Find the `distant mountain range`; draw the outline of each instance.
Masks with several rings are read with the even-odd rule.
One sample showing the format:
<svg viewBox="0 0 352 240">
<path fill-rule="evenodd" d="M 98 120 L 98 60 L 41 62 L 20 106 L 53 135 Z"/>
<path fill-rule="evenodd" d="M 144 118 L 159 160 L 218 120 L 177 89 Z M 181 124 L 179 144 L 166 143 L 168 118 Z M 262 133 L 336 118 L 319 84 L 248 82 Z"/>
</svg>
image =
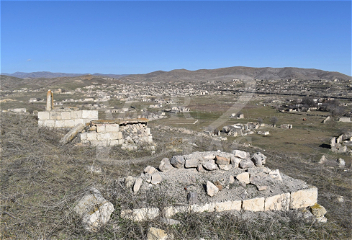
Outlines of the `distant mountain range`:
<svg viewBox="0 0 352 240">
<path fill-rule="evenodd" d="M 74 77 L 84 75 L 88 75 L 88 73 L 84 73 L 80 74 L 76 73 L 55 73 L 46 71 L 43 71 L 39 72 L 33 72 L 29 73 L 21 72 L 16 72 L 11 74 L 7 73 L 3 73 L 0 75 L 3 75 L 20 78 L 49 78 L 68 77 Z M 123 76 L 125 76 L 128 74 L 107 74 L 95 73 L 90 75 L 97 76 L 113 78 L 119 78 Z"/>
<path fill-rule="evenodd" d="M 233 67 L 214 69 L 202 69 L 195 71 L 191 71 L 184 69 L 173 70 L 168 72 L 162 71 L 157 71 L 146 74 L 132 74 L 121 78 L 118 80 L 123 81 L 175 81 L 179 80 L 198 81 L 210 81 L 214 80 L 231 81 L 234 79 L 259 79 L 268 80 L 289 79 L 312 80 L 324 79 L 329 80 L 339 79 L 340 80 L 350 80 L 352 77 L 338 72 L 325 71 L 316 69 L 311 69 L 287 67 L 283 68 L 273 68 L 267 67 L 263 68 L 243 67 Z"/>
</svg>

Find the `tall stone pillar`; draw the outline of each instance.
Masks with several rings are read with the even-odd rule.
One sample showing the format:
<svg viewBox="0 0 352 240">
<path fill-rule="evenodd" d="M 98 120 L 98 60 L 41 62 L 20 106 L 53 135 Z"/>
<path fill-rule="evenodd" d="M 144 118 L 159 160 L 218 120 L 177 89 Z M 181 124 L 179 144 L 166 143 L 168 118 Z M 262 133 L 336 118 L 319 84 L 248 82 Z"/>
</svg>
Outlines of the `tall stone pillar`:
<svg viewBox="0 0 352 240">
<path fill-rule="evenodd" d="M 47 94 L 47 98 L 46 111 L 51 111 L 53 108 L 53 94 L 51 90 L 48 90 Z"/>
</svg>

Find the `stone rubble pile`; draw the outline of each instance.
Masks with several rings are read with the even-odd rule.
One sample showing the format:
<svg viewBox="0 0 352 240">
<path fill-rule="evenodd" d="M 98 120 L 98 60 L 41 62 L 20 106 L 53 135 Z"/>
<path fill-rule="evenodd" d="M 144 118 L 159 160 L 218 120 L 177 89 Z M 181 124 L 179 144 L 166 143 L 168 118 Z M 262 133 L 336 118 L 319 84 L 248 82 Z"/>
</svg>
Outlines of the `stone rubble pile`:
<svg viewBox="0 0 352 240">
<path fill-rule="evenodd" d="M 179 155 L 162 159 L 158 168 L 147 166 L 141 175 L 136 177 L 130 176 L 124 179 L 125 186 L 137 196 L 145 196 L 145 193 L 153 189 L 159 189 L 165 197 L 173 199 L 177 206 L 167 206 L 163 210 L 145 205 L 140 208 L 122 210 L 121 216 L 138 221 L 149 219 L 162 215 L 168 218 L 179 212 L 205 212 L 218 212 L 231 210 L 266 211 L 279 210 L 284 211 L 312 206 L 317 203 L 317 188 L 310 186 L 303 181 L 292 178 L 280 173 L 278 169 L 274 170 L 264 167 L 267 157 L 259 152 L 252 154 L 239 150 L 235 150 L 230 153 L 217 151 L 197 152 L 186 155 Z"/>
<path fill-rule="evenodd" d="M 137 124 L 132 124 L 122 125 L 120 126 L 120 130 L 125 139 L 123 144 L 122 145 L 122 149 L 132 150 L 136 150 L 139 145 L 145 144 L 149 144 L 153 143 L 153 139 L 150 131 L 150 127 L 149 129 L 146 124 L 139 123 Z"/>
<path fill-rule="evenodd" d="M 122 122 L 124 123 L 115 122 L 103 121 L 105 120 L 92 121 L 86 130 L 80 134 L 81 142 L 87 145 L 108 147 L 109 146 L 121 145 L 121 148 L 132 151 L 132 150 L 136 150 L 139 146 L 144 145 L 148 146 L 151 150 L 155 150 L 155 146 L 153 144 L 153 139 L 150 130 L 147 126 L 146 122 L 140 122 L 137 118 L 137 120 Z"/>
</svg>

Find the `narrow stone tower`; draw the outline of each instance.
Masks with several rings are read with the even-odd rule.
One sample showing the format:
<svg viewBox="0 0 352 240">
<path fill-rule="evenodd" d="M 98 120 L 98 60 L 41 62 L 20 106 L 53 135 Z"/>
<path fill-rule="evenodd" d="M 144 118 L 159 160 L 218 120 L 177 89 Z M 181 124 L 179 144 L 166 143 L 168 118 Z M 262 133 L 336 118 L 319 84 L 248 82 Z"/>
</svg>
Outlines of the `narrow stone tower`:
<svg viewBox="0 0 352 240">
<path fill-rule="evenodd" d="M 51 90 L 48 90 L 47 94 L 47 98 L 46 111 L 51 111 L 53 108 L 53 94 Z"/>
</svg>

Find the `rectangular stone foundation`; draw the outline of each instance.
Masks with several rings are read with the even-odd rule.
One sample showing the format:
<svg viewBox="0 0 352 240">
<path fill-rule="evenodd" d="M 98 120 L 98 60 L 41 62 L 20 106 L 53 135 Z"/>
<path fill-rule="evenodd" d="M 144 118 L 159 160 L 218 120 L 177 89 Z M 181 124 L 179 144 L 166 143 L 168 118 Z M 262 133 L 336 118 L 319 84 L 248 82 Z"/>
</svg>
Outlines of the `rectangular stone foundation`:
<svg viewBox="0 0 352 240">
<path fill-rule="evenodd" d="M 238 211 L 244 210 L 245 211 L 287 211 L 290 209 L 295 209 L 313 206 L 317 201 L 318 191 L 316 187 L 311 186 L 310 188 L 300 190 L 290 193 L 284 193 L 264 198 L 264 197 L 242 200 L 219 202 L 181 206 L 173 206 L 167 207 L 163 210 L 163 214 L 166 218 L 170 218 L 177 213 L 206 212 Z M 136 221 L 143 221 L 152 219 L 158 217 L 160 213 L 158 208 L 142 208 L 133 210 L 127 209 L 121 211 L 121 217 L 130 219 Z"/>
</svg>

